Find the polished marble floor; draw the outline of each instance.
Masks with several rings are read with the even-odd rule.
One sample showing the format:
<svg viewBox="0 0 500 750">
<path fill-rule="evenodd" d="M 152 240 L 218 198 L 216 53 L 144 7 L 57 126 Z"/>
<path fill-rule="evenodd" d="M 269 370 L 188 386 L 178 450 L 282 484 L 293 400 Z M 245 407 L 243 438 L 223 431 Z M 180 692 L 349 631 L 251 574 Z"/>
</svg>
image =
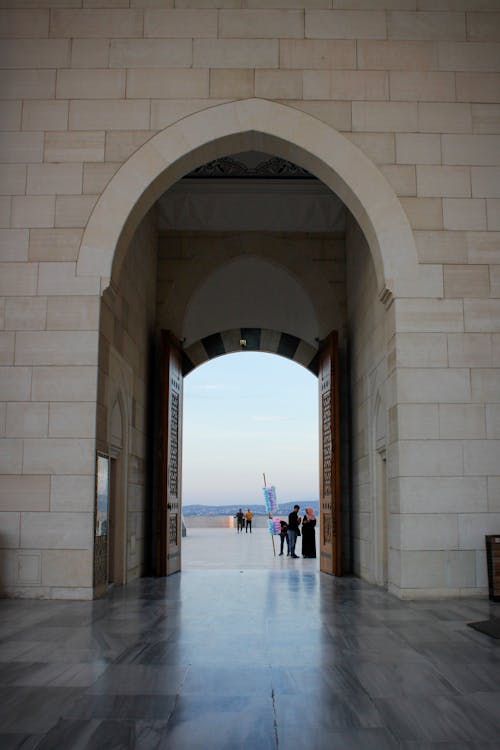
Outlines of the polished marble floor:
<svg viewBox="0 0 500 750">
<path fill-rule="evenodd" d="M 0 749 L 83 750 L 134 748 L 138 750 L 411 750 L 484 750 L 500 747 L 500 642 L 467 627 L 465 623 L 500 615 L 500 605 L 484 600 L 469 599 L 434 602 L 403 602 L 350 576 L 336 580 L 318 573 L 314 561 L 273 558 L 266 533 L 235 541 L 235 532 L 208 532 L 186 539 L 186 571 L 168 579 L 146 579 L 112 590 L 106 599 L 93 602 L 0 600 Z M 228 566 L 223 568 L 203 558 L 202 546 L 218 547 Z"/>
</svg>

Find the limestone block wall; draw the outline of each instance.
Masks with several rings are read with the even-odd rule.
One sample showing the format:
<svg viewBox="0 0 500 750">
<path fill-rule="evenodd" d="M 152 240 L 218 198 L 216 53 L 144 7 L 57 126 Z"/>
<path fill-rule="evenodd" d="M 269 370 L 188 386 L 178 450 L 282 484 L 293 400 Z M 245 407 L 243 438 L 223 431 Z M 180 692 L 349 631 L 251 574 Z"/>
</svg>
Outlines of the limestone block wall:
<svg viewBox="0 0 500 750">
<path fill-rule="evenodd" d="M 386 542 L 393 543 L 389 538 L 389 517 L 378 491 L 375 464 L 377 450 L 387 452 L 389 448 L 384 423 L 377 432 L 377 407 L 380 402 L 381 414 L 387 411 L 390 391 L 387 379 L 387 338 L 385 309 L 378 298 L 375 271 L 368 246 L 357 224 L 350 219 L 346 236 L 347 276 L 347 331 L 349 374 L 350 457 L 352 470 L 352 484 L 350 490 L 351 563 L 353 572 L 370 581 L 384 583 L 377 580 L 376 544 L 378 515 L 385 514 L 381 521 L 387 525 Z"/>
<path fill-rule="evenodd" d="M 102 0 L 3 0 L 0 15 L 0 430 L 2 588 L 10 593 L 41 596 L 89 596 L 91 589 L 99 298 L 110 280 L 75 274 L 81 234 L 100 194 L 121 165 L 155 133 L 188 114 L 231 100 L 258 96 L 304 110 L 337 130 L 364 152 L 391 183 L 414 231 L 423 278 L 428 280 L 425 298 L 396 298 L 390 310 L 394 331 L 391 366 L 393 448 L 388 469 L 392 508 L 400 517 L 400 551 L 394 590 L 402 595 L 485 592 L 483 534 L 500 528 L 500 16 L 497 0 L 360 0 L 274 0 L 159 0 Z"/>
<path fill-rule="evenodd" d="M 498 463 L 500 446 L 496 424 L 499 397 L 498 320 L 494 291 L 489 289 L 487 298 L 475 297 L 474 287 L 461 291 L 468 296 L 462 299 L 446 293 L 446 277 L 450 266 L 445 267 L 445 297 L 437 300 L 397 300 L 395 304 L 400 314 L 400 327 L 392 340 L 390 358 L 398 367 L 396 381 L 397 405 L 391 415 L 391 431 L 397 442 L 397 471 L 390 467 L 390 493 L 393 512 L 400 514 L 401 588 L 416 590 L 425 588 L 432 580 L 434 592 L 483 592 L 487 584 L 484 545 L 484 535 L 499 527 Z M 462 266 L 458 264 L 451 269 L 451 275 L 473 272 L 479 267 L 486 273 L 486 266 Z"/>
<path fill-rule="evenodd" d="M 93 523 L 95 433 L 95 402 L 97 375 L 97 333 L 99 300 L 94 283 L 79 284 L 74 278 L 74 262 L 41 260 L 6 264 L 8 269 L 0 282 L 3 286 L 2 345 L 1 381 L 2 405 L 0 464 L 2 473 L 0 527 L 0 586 L 3 593 L 42 596 L 78 596 L 84 598 L 90 596 Z M 43 258 L 50 257 L 54 249 L 50 239 L 50 230 L 44 230 L 33 238 Z M 34 285 L 30 290 L 18 282 L 24 273 L 34 274 Z"/>
</svg>

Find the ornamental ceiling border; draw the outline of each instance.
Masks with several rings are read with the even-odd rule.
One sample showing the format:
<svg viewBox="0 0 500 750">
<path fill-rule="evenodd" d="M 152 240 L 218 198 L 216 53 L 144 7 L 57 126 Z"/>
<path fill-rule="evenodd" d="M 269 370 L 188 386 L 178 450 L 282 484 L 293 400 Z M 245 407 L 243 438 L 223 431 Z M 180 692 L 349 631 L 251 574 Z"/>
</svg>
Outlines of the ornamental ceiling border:
<svg viewBox="0 0 500 750">
<path fill-rule="evenodd" d="M 188 173 L 183 179 L 279 179 L 304 179 L 317 180 L 310 172 L 288 160 L 278 157 L 267 158 L 252 167 L 230 156 L 225 156 L 208 162 Z"/>
</svg>

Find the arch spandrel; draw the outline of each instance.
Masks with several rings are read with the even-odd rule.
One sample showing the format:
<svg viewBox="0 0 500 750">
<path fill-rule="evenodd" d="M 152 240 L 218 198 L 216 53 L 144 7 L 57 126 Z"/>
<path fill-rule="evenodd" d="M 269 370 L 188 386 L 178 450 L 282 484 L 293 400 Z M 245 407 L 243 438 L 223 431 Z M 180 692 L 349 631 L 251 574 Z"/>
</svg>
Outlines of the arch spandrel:
<svg viewBox="0 0 500 750">
<path fill-rule="evenodd" d="M 77 274 L 110 278 L 113 266 L 118 271 L 129 242 L 141 219 L 162 193 L 189 171 L 206 162 L 224 155 L 247 150 L 257 150 L 271 153 L 296 163 L 318 177 L 341 198 L 359 223 L 370 246 L 380 292 L 387 291 L 396 296 L 407 296 L 410 288 L 413 296 L 426 296 L 423 285 L 419 284 L 418 260 L 412 231 L 398 198 L 385 178 L 371 161 L 353 144 L 330 126 L 308 114 L 285 105 L 261 99 L 250 99 L 215 106 L 185 117 L 154 136 L 125 162 L 104 190 L 93 211 L 83 236 L 77 266 Z"/>
</svg>

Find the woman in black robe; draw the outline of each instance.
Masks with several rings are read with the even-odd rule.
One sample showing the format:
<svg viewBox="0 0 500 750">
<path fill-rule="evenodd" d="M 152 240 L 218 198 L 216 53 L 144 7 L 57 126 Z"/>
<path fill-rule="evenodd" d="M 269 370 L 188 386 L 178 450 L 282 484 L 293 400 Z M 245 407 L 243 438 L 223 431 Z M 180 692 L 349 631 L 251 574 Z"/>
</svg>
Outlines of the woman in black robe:
<svg viewBox="0 0 500 750">
<path fill-rule="evenodd" d="M 316 558 L 316 549 L 315 536 L 316 518 L 312 507 L 306 507 L 304 516 L 302 522 L 302 556 L 305 558 Z"/>
</svg>

